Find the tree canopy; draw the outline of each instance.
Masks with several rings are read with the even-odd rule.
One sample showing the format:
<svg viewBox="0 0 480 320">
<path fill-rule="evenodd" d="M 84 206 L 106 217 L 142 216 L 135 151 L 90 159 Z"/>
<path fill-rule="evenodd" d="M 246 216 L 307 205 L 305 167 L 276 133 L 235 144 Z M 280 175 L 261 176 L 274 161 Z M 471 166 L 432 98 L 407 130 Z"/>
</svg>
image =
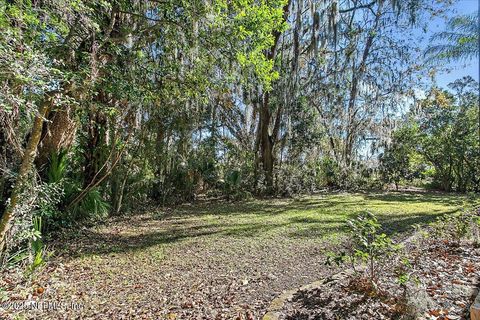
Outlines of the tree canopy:
<svg viewBox="0 0 480 320">
<path fill-rule="evenodd" d="M 480 191 L 477 82 L 468 77 L 455 81 L 449 88 L 438 88 L 425 75 L 431 66 L 430 57 L 441 62 L 478 57 L 478 16 L 456 16 L 447 23 L 448 30 L 434 35 L 425 53 L 417 41 L 418 31 L 430 18 L 448 13 L 450 1 L 407 0 L 237 0 L 149 1 L 131 0 L 14 0 L 0 2 L 0 192 L 2 219 L 0 223 L 0 251 L 22 246 L 21 230 L 31 229 L 33 221 L 41 220 L 43 233 L 135 210 L 142 204 L 172 205 L 207 198 L 243 199 L 254 196 L 289 196 L 328 188 L 355 189 L 377 189 L 407 183 L 460 192 Z"/>
</svg>

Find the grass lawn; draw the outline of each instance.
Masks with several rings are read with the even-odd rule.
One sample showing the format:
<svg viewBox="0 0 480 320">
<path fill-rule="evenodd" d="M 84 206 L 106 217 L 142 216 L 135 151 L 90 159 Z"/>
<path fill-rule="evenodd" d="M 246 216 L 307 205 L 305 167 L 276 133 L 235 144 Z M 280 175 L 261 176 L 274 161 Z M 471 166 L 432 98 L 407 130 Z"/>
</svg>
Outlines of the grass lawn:
<svg viewBox="0 0 480 320">
<path fill-rule="evenodd" d="M 185 204 L 172 209 L 158 209 L 139 216 L 127 216 L 112 221 L 108 224 L 91 229 L 86 243 L 74 241 L 75 251 L 70 247 L 71 243 L 66 243 L 67 250 L 87 257 L 91 255 L 102 255 L 112 253 L 135 252 L 140 254 L 151 247 L 156 247 L 154 255 L 161 256 L 158 251 L 165 247 L 179 242 L 228 240 L 241 239 L 245 241 L 273 240 L 281 238 L 295 241 L 306 240 L 334 242 L 346 232 L 345 221 L 359 212 L 368 211 L 375 213 L 388 234 L 399 235 L 408 231 L 416 224 L 432 223 L 438 217 L 445 214 L 451 214 L 480 202 L 479 198 L 472 199 L 465 195 L 449 193 L 403 192 L 383 192 L 379 193 L 331 193 L 299 197 L 294 199 L 259 199 L 237 202 L 202 202 L 195 204 Z M 147 255 L 152 255 L 151 248 Z"/>
<path fill-rule="evenodd" d="M 195 227 L 182 229 L 180 234 L 176 233 L 175 239 L 188 238 L 192 236 L 221 236 L 276 237 L 281 236 L 295 238 L 303 237 L 324 238 L 334 238 L 345 233 L 345 220 L 362 211 L 370 211 L 378 216 L 386 231 L 391 234 L 397 234 L 410 230 L 414 224 L 430 223 L 443 214 L 451 214 L 480 202 L 479 199 L 472 199 L 464 195 L 437 193 L 400 193 L 392 192 L 390 193 L 335 193 L 307 196 L 291 199 L 254 200 L 235 203 L 204 203 L 193 205 L 183 205 L 164 217 L 167 219 L 195 223 Z M 153 215 L 160 219 L 164 218 L 161 211 Z"/>
<path fill-rule="evenodd" d="M 414 224 L 433 222 L 438 216 L 455 212 L 479 202 L 463 195 L 435 193 L 392 193 L 329 193 L 289 199 L 254 200 L 234 203 L 222 202 L 205 202 L 117 218 L 104 225 L 83 231 L 78 235 L 52 244 L 58 255 L 52 259 L 49 271 L 38 278 L 38 284 L 46 288 L 43 298 L 55 301 L 75 301 L 83 304 L 82 317 L 104 319 L 107 315 L 130 317 L 181 319 L 201 318 L 216 319 L 233 319 L 240 313 L 251 312 L 255 318 L 261 317 L 270 301 L 281 292 L 312 282 L 337 271 L 324 265 L 326 251 L 334 250 L 338 239 L 345 234 L 344 220 L 366 209 L 376 214 L 390 234 L 405 234 Z M 51 313 L 41 319 L 56 318 L 59 314 Z M 71 317 L 77 317 L 79 311 L 72 312 Z"/>
</svg>

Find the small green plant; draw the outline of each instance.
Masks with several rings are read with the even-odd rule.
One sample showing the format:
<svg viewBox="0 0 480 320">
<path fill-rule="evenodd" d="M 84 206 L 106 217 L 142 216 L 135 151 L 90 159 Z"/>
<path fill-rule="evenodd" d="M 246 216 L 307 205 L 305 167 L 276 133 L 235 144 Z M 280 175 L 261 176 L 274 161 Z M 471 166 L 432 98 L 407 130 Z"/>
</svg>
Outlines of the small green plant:
<svg viewBox="0 0 480 320">
<path fill-rule="evenodd" d="M 359 267 L 364 267 L 364 272 L 371 284 L 375 287 L 378 278 L 378 274 L 386 258 L 399 250 L 401 246 L 394 243 L 385 233 L 380 233 L 381 225 L 375 215 L 370 212 L 364 212 L 359 214 L 354 218 L 347 221 L 347 225 L 349 229 L 349 240 L 346 246 L 347 250 L 336 254 L 329 255 L 327 259 L 327 263 L 333 262 L 339 264 L 349 261 L 356 272 Z"/>
<path fill-rule="evenodd" d="M 48 183 L 59 183 L 64 177 L 66 172 L 67 166 L 67 151 L 63 150 L 58 153 L 52 153 L 49 160 L 50 160 L 47 175 Z"/>
<path fill-rule="evenodd" d="M 394 270 L 394 274 L 396 277 L 396 281 L 399 285 L 402 290 L 402 297 L 406 302 L 408 293 L 408 284 L 411 283 L 419 284 L 419 278 L 415 275 L 414 260 L 413 262 L 405 256 L 400 258 L 399 263 L 395 264 Z"/>
<path fill-rule="evenodd" d="M 413 234 L 418 235 L 416 242 L 421 241 L 429 237 L 429 234 L 422 225 L 418 224 L 415 224 L 412 226 L 413 230 Z"/>
<path fill-rule="evenodd" d="M 476 243 L 480 243 L 480 213 L 478 209 L 471 210 L 467 210 L 459 214 L 451 215 L 447 215 L 437 218 L 437 220 L 433 226 L 433 233 L 435 237 L 446 239 L 451 239 L 455 243 L 459 244 L 464 239 L 471 239 Z"/>
<path fill-rule="evenodd" d="M 42 221 L 41 217 L 33 217 L 33 225 L 31 233 L 31 251 L 32 257 L 30 265 L 28 268 L 28 272 L 32 272 L 44 263 L 44 245 L 42 239 L 41 233 L 42 227 Z"/>
<path fill-rule="evenodd" d="M 104 218 L 108 215 L 110 209 L 110 205 L 104 200 L 99 190 L 94 188 L 93 190 L 89 191 L 83 199 L 70 210 L 73 220 L 79 220 L 86 219 L 84 220 L 92 219 L 94 220 Z"/>
<path fill-rule="evenodd" d="M 394 244 L 392 240 L 384 233 L 380 233 L 381 226 L 374 214 L 368 212 L 359 214 L 356 218 L 347 221 L 354 245 L 354 259 L 358 259 L 367 264 L 368 273 L 371 281 L 374 282 L 377 278 L 377 272 L 379 268 L 379 258 L 390 255 L 398 250 L 399 246 Z"/>
<path fill-rule="evenodd" d="M 8 300 L 8 295 L 5 289 L 6 288 L 0 287 L 0 303 L 2 303 Z"/>
<path fill-rule="evenodd" d="M 28 258 L 29 255 L 28 248 L 24 248 L 16 251 L 8 255 L 5 260 L 6 260 L 4 264 L 8 267 L 12 267 L 17 265 Z"/>
</svg>

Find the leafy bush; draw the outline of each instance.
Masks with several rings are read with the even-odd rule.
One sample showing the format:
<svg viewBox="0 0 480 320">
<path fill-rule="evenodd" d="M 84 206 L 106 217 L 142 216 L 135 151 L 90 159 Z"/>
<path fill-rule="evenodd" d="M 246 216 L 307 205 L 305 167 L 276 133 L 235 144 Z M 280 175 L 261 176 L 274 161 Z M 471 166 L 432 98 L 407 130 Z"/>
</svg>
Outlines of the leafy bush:
<svg viewBox="0 0 480 320">
<path fill-rule="evenodd" d="M 49 165 L 47 173 L 47 183 L 59 183 L 64 177 L 66 173 L 67 165 L 67 152 L 68 151 L 64 150 L 58 153 L 52 153 L 50 157 Z"/>
<path fill-rule="evenodd" d="M 319 177 L 319 168 L 315 162 L 307 162 L 300 165 L 298 163 L 294 164 L 283 164 L 277 175 L 277 188 L 280 195 L 287 196 L 303 193 L 310 193 L 319 189 L 321 183 Z"/>
<path fill-rule="evenodd" d="M 328 258 L 327 263 L 335 262 L 339 264 L 347 262 L 351 263 L 354 270 L 357 271 L 362 268 L 364 274 L 375 288 L 378 274 L 381 270 L 386 258 L 398 252 L 401 246 L 396 244 L 384 233 L 380 233 L 381 226 L 374 214 L 369 212 L 364 212 L 359 214 L 354 218 L 347 221 L 350 236 L 344 250 L 337 254 L 330 254 Z"/>
<path fill-rule="evenodd" d="M 330 187 L 337 187 L 339 186 L 340 178 L 340 171 L 341 173 L 340 167 L 336 161 L 333 158 L 329 157 L 324 157 L 322 160 L 320 165 L 322 178 L 322 182 L 325 186 Z"/>
<path fill-rule="evenodd" d="M 48 219 L 58 212 L 56 207 L 62 197 L 62 190 L 58 184 L 40 183 L 29 188 L 28 192 L 26 191 L 21 194 L 20 201 L 21 205 L 17 206 L 15 212 L 16 218 L 15 222 L 12 226 L 8 246 L 0 265 L 14 265 L 22 263 L 27 263 L 31 264 L 43 257 L 43 251 L 36 257 L 40 246 L 39 242 L 44 228 L 42 225 L 43 218 Z"/>
<path fill-rule="evenodd" d="M 75 205 L 70 209 L 70 213 L 71 217 L 74 221 L 79 220 L 98 220 L 107 217 L 110 209 L 110 205 L 103 199 L 101 194 L 98 189 L 94 189 L 89 191 L 83 199 L 79 203 Z"/>
<path fill-rule="evenodd" d="M 63 182 L 59 181 L 54 183 L 46 183 L 42 184 L 38 191 L 37 205 L 35 209 L 32 214 L 34 219 L 37 218 L 42 219 L 43 223 L 43 230 L 40 230 L 41 232 L 45 231 L 49 231 L 57 228 L 60 220 L 64 218 L 64 214 L 59 210 L 59 206 L 64 198 L 64 187 Z"/>
<path fill-rule="evenodd" d="M 438 220 L 433 224 L 433 235 L 438 238 L 452 240 L 457 243 L 458 243 L 464 239 L 473 241 L 478 245 L 480 242 L 480 208 L 475 208 L 477 209 L 466 210 L 459 214 L 445 215 L 436 219 Z"/>
<path fill-rule="evenodd" d="M 224 186 L 224 191 L 228 199 L 237 200 L 244 200 L 252 198 L 252 194 L 244 189 L 242 185 L 242 173 L 238 170 L 231 170 L 225 175 Z"/>
</svg>

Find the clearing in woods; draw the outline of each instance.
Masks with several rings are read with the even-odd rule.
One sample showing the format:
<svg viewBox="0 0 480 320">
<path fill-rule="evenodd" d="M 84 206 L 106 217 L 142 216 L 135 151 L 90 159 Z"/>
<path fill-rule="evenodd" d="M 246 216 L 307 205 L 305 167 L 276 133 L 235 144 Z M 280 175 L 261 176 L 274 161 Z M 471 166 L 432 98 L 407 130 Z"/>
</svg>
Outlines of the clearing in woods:
<svg viewBox="0 0 480 320">
<path fill-rule="evenodd" d="M 162 210 L 110 220 L 107 224 L 86 230 L 52 245 L 61 256 L 53 259 L 44 274 L 39 277 L 36 284 L 45 288 L 43 300 L 74 302 L 83 304 L 81 312 L 84 317 L 101 318 L 109 315 L 115 318 L 128 318 L 132 316 L 148 319 L 154 317 L 183 319 L 187 318 L 230 319 L 240 315 L 259 319 L 272 299 L 281 292 L 316 280 L 336 270 L 324 265 L 324 253 L 333 249 L 344 233 L 344 223 L 347 218 L 361 211 L 368 210 L 376 213 L 387 232 L 395 230 L 398 235 L 406 235 L 414 224 L 432 222 L 440 215 L 453 213 L 472 202 L 468 197 L 456 194 L 413 192 L 397 193 L 333 193 L 290 199 L 254 200 L 237 203 L 217 202 L 205 202 L 192 205 L 183 205 L 171 210 Z M 52 318 L 73 316 L 79 316 L 77 309 L 42 315 Z"/>
</svg>

